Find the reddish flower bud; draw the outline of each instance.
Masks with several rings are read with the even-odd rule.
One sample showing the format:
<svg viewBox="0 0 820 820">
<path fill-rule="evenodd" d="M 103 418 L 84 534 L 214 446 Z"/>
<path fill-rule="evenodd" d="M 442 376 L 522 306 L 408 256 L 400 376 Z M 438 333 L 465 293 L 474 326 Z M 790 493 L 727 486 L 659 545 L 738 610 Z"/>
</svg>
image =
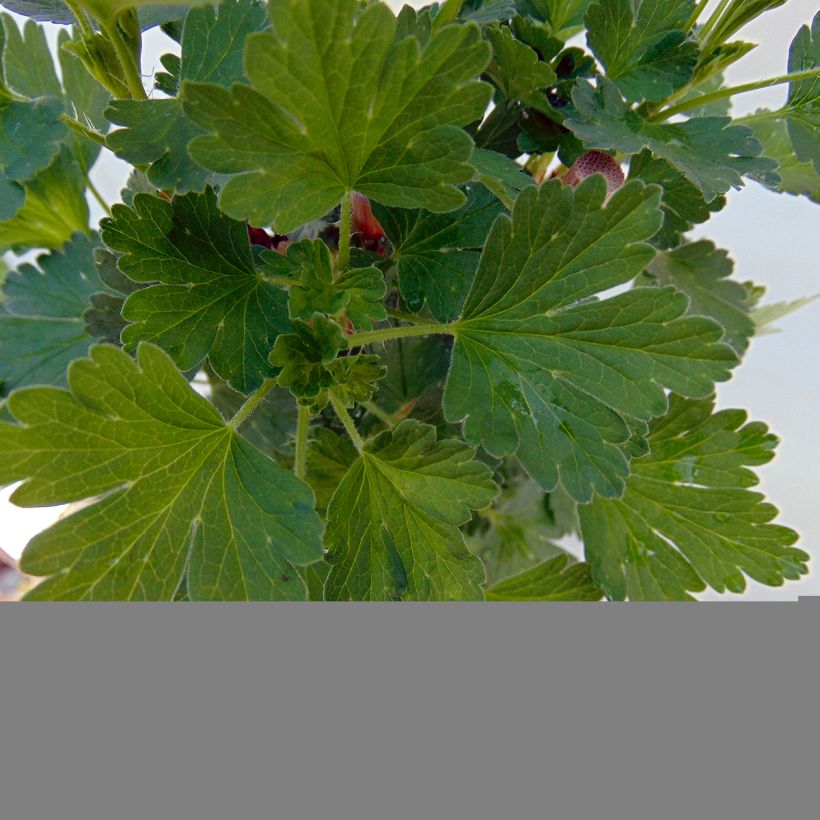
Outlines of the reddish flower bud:
<svg viewBox="0 0 820 820">
<path fill-rule="evenodd" d="M 608 196 L 610 196 L 622 186 L 625 180 L 623 172 L 620 166 L 610 155 L 597 151 L 588 151 L 578 157 L 562 178 L 563 183 L 572 187 L 576 187 L 585 179 L 594 173 L 601 173 L 606 181 Z"/>
<path fill-rule="evenodd" d="M 371 207 L 368 198 L 354 191 L 352 199 L 352 209 L 354 230 L 359 236 L 362 242 L 369 242 L 382 240 L 385 234 L 382 227 L 378 221 L 373 215 Z"/>
</svg>

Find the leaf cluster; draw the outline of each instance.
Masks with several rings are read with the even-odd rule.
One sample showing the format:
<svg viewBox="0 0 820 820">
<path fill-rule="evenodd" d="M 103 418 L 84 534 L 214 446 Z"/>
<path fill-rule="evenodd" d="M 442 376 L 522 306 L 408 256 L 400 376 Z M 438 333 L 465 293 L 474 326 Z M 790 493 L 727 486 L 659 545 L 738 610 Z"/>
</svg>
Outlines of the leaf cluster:
<svg viewBox="0 0 820 820">
<path fill-rule="evenodd" d="M 783 106 L 735 119 L 730 100 L 752 88 L 726 86 L 723 73 L 755 46 L 733 38 L 745 23 L 782 3 L 728 0 L 709 11 L 693 0 L 467 0 L 393 12 L 377 0 L 232 0 L 168 3 L 139 0 L 3 0 L 2 5 L 29 18 L 22 28 L 7 14 L 0 28 L 0 249 L 33 253 L 0 281 L 0 484 L 20 482 L 12 498 L 20 506 L 72 504 L 71 513 L 30 541 L 21 569 L 44 579 L 27 596 L 37 600 L 686 600 L 707 589 L 740 593 L 749 579 L 775 586 L 804 576 L 810 558 L 759 491 L 755 469 L 772 458 L 777 439 L 742 410 L 715 409 L 715 394 L 768 323 L 805 303 L 762 305 L 763 289 L 736 276 L 729 253 L 689 233 L 726 205 L 726 194 L 750 182 L 819 200 L 820 15 L 795 35 L 781 76 L 753 86 L 784 85 Z M 88 177 L 103 149 L 133 166 L 121 202 L 108 206 Z M 170 48 L 149 92 L 141 74 L 142 30 L 159 25 Z M 40 21 L 60 25 L 55 63 Z M 92 227 L 87 194 L 107 211 Z"/>
</svg>

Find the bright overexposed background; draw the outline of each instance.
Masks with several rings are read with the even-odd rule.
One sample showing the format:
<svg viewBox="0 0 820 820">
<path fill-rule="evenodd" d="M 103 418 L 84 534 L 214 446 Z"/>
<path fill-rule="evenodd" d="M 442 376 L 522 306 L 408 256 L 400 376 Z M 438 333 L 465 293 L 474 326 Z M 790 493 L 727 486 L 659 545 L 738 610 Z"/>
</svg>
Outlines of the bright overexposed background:
<svg viewBox="0 0 820 820">
<path fill-rule="evenodd" d="M 756 339 L 731 381 L 718 387 L 719 406 L 748 408 L 751 418 L 765 421 L 783 439 L 774 462 L 760 469 L 761 488 L 783 512 L 779 520 L 801 532 L 803 549 L 820 559 L 820 518 L 816 513 L 820 500 L 820 340 L 820 300 L 778 323 L 783 332 Z M 751 182 L 743 190 L 730 192 L 726 208 L 694 232 L 695 237 L 707 237 L 730 252 L 736 263 L 736 277 L 742 281 L 751 280 L 767 287 L 766 301 L 791 300 L 820 291 L 820 267 L 815 247 L 820 231 L 820 208 L 806 199 L 772 193 Z M 800 26 L 811 22 L 817 0 L 791 0 L 784 6 L 770 11 L 743 29 L 738 36 L 759 46 L 726 73 L 729 85 L 785 73 L 788 45 Z M 13 488 L 0 491 L 0 547 L 12 556 L 18 557 L 29 538 L 54 521 L 61 509 L 19 509 L 7 501 Z M 745 596 L 708 594 L 703 598 L 794 599 L 798 595 L 820 595 L 820 572 L 815 571 L 800 582 L 773 589 L 750 582 Z M 116 201 L 127 174 L 127 166 L 104 150 L 91 176 L 107 201 Z M 158 67 L 158 55 L 175 50 L 177 45 L 156 29 L 146 33 L 143 60 L 147 88 L 153 85 L 149 78 Z M 734 112 L 745 115 L 760 107 L 779 107 L 786 95 L 785 85 L 736 97 Z M 92 217 L 96 220 L 103 214 L 91 200 Z M 53 44 L 58 26 L 48 26 Z M 389 0 L 389 5 L 397 10 L 403 3 Z M 409 4 L 419 7 L 427 4 L 418 0 Z"/>
</svg>

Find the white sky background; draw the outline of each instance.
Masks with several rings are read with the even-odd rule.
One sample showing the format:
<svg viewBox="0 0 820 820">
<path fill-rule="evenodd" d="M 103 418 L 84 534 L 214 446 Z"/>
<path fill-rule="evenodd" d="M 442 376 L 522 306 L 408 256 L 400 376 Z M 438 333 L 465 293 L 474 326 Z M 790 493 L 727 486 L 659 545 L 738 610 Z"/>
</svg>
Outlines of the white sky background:
<svg viewBox="0 0 820 820">
<path fill-rule="evenodd" d="M 774 462 L 760 469 L 761 489 L 782 511 L 779 521 L 798 530 L 802 536 L 800 546 L 820 560 L 820 519 L 816 511 L 820 501 L 820 350 L 820 300 L 778 323 L 783 332 L 756 339 L 731 381 L 719 387 L 719 406 L 747 408 L 752 419 L 765 421 L 783 439 Z M 727 207 L 693 232 L 694 237 L 707 237 L 730 252 L 736 264 L 735 277 L 767 286 L 767 301 L 790 300 L 820 291 L 820 268 L 816 249 L 820 228 L 820 207 L 803 198 L 774 194 L 750 181 L 742 191 L 729 193 Z M 801 24 L 811 23 L 817 0 L 791 0 L 786 5 L 762 15 L 737 36 L 760 45 L 727 72 L 727 82 L 731 85 L 785 73 L 788 45 Z M 13 556 L 19 556 L 28 539 L 53 521 L 60 509 L 19 509 L 7 501 L 11 488 L 0 491 L 0 547 Z M 704 598 L 793 599 L 799 594 L 820 594 L 820 573 L 816 570 L 800 582 L 773 589 L 750 582 L 745 596 L 706 594 Z M 104 150 L 91 176 L 108 202 L 117 200 L 129 167 Z M 785 99 L 786 85 L 735 97 L 735 113 L 746 114 L 760 107 L 778 107 Z M 147 80 L 158 67 L 158 56 L 177 46 L 156 28 L 145 35 L 143 70 Z M 103 215 L 92 200 L 92 219 Z M 387 0 L 391 8 L 400 9 L 402 2 Z M 47 26 L 55 39 L 58 26 Z M 419 7 L 427 4 L 418 0 L 409 4 Z"/>
</svg>

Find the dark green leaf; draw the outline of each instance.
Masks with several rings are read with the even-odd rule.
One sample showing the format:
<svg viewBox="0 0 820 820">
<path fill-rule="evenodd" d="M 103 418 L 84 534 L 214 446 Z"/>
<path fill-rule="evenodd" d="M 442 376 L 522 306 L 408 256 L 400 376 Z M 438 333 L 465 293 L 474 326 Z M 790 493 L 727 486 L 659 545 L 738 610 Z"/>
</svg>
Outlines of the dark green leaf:
<svg viewBox="0 0 820 820">
<path fill-rule="evenodd" d="M 73 362 L 69 375 L 70 392 L 51 388 L 33 388 L 14 392 L 7 406 L 21 425 L 0 424 L 0 447 L 5 455 L 0 468 L 0 483 L 29 479 L 15 493 L 14 502 L 25 507 L 47 505 L 103 497 L 32 539 L 20 562 L 30 574 L 52 576 L 29 595 L 36 599 L 172 600 L 185 572 L 191 599 L 256 599 L 305 598 L 305 588 L 290 564 L 307 564 L 321 558 L 321 527 L 309 488 L 259 452 L 224 423 L 213 406 L 190 389 L 167 355 L 153 345 L 141 345 L 138 364 L 118 348 L 102 345 L 92 348 L 91 358 Z"/>
<path fill-rule="evenodd" d="M 60 150 L 60 143 L 68 136 L 68 129 L 60 118 L 64 111 L 63 102 L 59 97 L 51 96 L 39 97 L 33 100 L 5 100 L 0 94 L 0 176 L 13 181 L 24 182 L 48 166 Z"/>
<path fill-rule="evenodd" d="M 512 31 L 506 26 L 487 30 L 488 38 L 493 47 L 493 59 L 487 72 L 506 98 L 520 101 L 523 105 L 548 112 L 552 110 L 544 90 L 555 84 L 557 76 L 549 64 L 540 60 L 536 52 L 525 43 L 513 37 Z"/>
<path fill-rule="evenodd" d="M 356 451 L 348 436 L 338 434 L 324 427 L 314 427 L 311 431 L 308 443 L 306 480 L 314 491 L 318 511 L 323 514 L 326 510 L 336 489 L 357 457 Z"/>
<path fill-rule="evenodd" d="M 549 23 L 554 34 L 565 33 L 578 27 L 582 23 L 584 15 L 592 0 L 519 0 L 518 5 L 520 12 L 528 14 L 535 18 Z"/>
<path fill-rule="evenodd" d="M 181 193 L 202 190 L 211 178 L 211 174 L 192 160 L 187 145 L 196 136 L 205 133 L 184 114 L 180 100 L 173 98 L 152 100 L 121 100 L 113 102 L 106 111 L 109 121 L 126 127 L 114 131 L 109 135 L 108 144 L 115 153 L 133 164 L 150 164 L 147 177 L 158 188 L 176 190 Z M 180 80 L 202 81 L 226 86 L 243 81 L 242 52 L 247 36 L 266 27 L 265 7 L 254 0 L 225 0 L 216 8 L 210 6 L 194 9 L 187 16 L 183 29 Z"/>
<path fill-rule="evenodd" d="M 797 158 L 801 162 L 812 162 L 815 170 L 820 174 L 820 76 L 790 83 L 786 108 L 788 112 L 787 121 L 788 129 Z M 803 25 L 790 46 L 788 65 L 789 72 L 804 71 L 817 68 L 820 63 L 820 11 L 813 18 L 811 29 Z"/>
<path fill-rule="evenodd" d="M 668 160 L 695 185 L 701 190 L 708 202 L 733 187 L 743 187 L 743 175 L 764 180 L 777 167 L 774 161 L 759 156 L 762 148 L 749 127 L 732 124 L 729 117 L 698 117 L 679 123 L 652 123 L 628 108 L 612 81 L 602 79 L 597 90 L 586 83 L 579 83 L 571 93 L 576 109 L 564 122 L 588 147 L 620 151 L 634 155 L 647 147 L 658 157 Z"/>
<path fill-rule="evenodd" d="M 623 95 L 630 101 L 646 100 L 653 101 L 663 100 L 692 79 L 700 50 L 695 42 L 687 39 L 687 23 L 695 8 L 695 0 L 606 0 L 589 6 L 585 19 L 588 45 L 605 67 L 607 76 L 616 83 Z"/>
<path fill-rule="evenodd" d="M 493 220 L 501 211 L 501 207 L 494 195 L 482 187 L 474 186 L 468 192 L 468 201 L 460 210 L 447 214 L 435 214 L 428 211 L 388 208 L 374 204 L 373 212 L 393 245 L 393 253 L 398 269 L 401 293 L 410 310 L 419 311 L 426 301 L 433 315 L 441 321 L 448 321 L 458 315 L 470 286 L 478 262 L 479 252 L 485 241 Z"/>
<path fill-rule="evenodd" d="M 761 422 L 746 423 L 746 413 L 737 409 L 713 413 L 713 400 L 688 401 L 674 396 L 668 414 L 653 423 L 650 438 L 651 453 L 634 461 L 624 496 L 619 500 L 599 500 L 579 510 L 587 557 L 596 579 L 611 599 L 678 600 L 691 598 L 690 593 L 704 590 L 706 583 L 718 591 L 742 592 L 745 587 L 744 574 L 763 584 L 778 586 L 807 572 L 808 554 L 792 547 L 798 535 L 786 527 L 770 523 L 778 511 L 759 494 L 748 489 L 758 484 L 757 476 L 749 467 L 765 464 L 772 458 L 777 440 Z"/>
<path fill-rule="evenodd" d="M 518 575 L 504 580 L 487 589 L 486 594 L 487 600 L 504 601 L 599 601 L 603 596 L 601 589 L 593 582 L 590 565 L 582 563 L 569 565 L 569 557 L 562 555 L 549 560 Z"/>
<path fill-rule="evenodd" d="M 2 312 L 0 316 L 0 379 L 6 392 L 17 387 L 35 384 L 64 385 L 67 365 L 73 360 L 85 355 L 93 341 L 84 331 L 83 312 L 88 307 L 90 295 L 102 288 L 91 256 L 97 239 L 78 234 L 62 251 L 38 257 L 37 266 L 24 264 L 7 275 L 3 287 Z"/>
<path fill-rule="evenodd" d="M 489 190 L 509 209 L 515 199 L 522 190 L 534 184 L 532 176 L 513 160 L 496 152 L 483 149 L 476 149 L 473 154 L 472 163 L 476 169 L 475 179 Z"/>
<path fill-rule="evenodd" d="M 795 150 L 789 136 L 786 121 L 779 118 L 755 120 L 752 125 L 756 136 L 763 146 L 765 155 L 778 162 L 777 173 L 779 180 L 776 190 L 795 195 L 803 195 L 820 204 L 820 175 L 811 162 L 801 162 L 795 154 Z"/>
<path fill-rule="evenodd" d="M 480 560 L 469 553 L 458 526 L 470 518 L 470 510 L 487 506 L 498 492 L 487 466 L 473 459 L 473 451 L 459 440 L 436 441 L 435 427 L 408 420 L 368 441 L 360 455 L 346 474 L 329 504 L 327 529 L 328 561 L 333 565 L 324 589 L 327 600 L 426 600 L 481 599 L 484 573 Z"/>
<path fill-rule="evenodd" d="M 718 342 L 723 330 L 709 318 L 683 317 L 688 299 L 672 289 L 639 288 L 598 302 L 590 297 L 633 279 L 654 258 L 655 251 L 642 241 L 654 235 L 661 223 L 660 190 L 632 181 L 615 193 L 604 208 L 606 183 L 595 174 L 574 190 L 554 180 L 520 194 L 511 219 L 502 216 L 493 224 L 463 315 L 453 327 L 456 343 L 444 400 L 445 417 L 452 422 L 464 419 L 465 436 L 497 456 L 515 452 L 527 471 L 548 490 L 560 482 L 574 499 L 587 502 L 595 491 L 604 496 L 620 496 L 628 472 L 627 449 L 633 419 L 645 421 L 666 411 L 665 387 L 696 397 L 711 392 L 714 381 L 724 381 L 737 361 L 732 349 Z"/>
<path fill-rule="evenodd" d="M 695 225 L 707 221 L 712 213 L 721 210 L 725 204 L 725 197 L 719 196 L 707 203 L 700 190 L 669 162 L 652 156 L 651 152 L 645 150 L 633 156 L 630 163 L 629 178 L 660 185 L 662 189 L 662 198 L 661 205 L 664 215 L 662 227 L 652 242 L 662 248 L 670 248 L 679 245 L 683 234 L 688 231 Z"/>
<path fill-rule="evenodd" d="M 167 349 L 183 372 L 198 367 L 207 356 L 215 372 L 240 392 L 251 392 L 274 373 L 267 359 L 277 334 L 289 331 L 285 292 L 263 281 L 254 268 L 246 226 L 225 216 L 217 210 L 215 194 L 210 190 L 175 197 L 171 202 L 145 194 L 136 194 L 133 209 L 115 204 L 112 218 L 101 221 L 103 241 L 110 248 L 122 254 L 118 262 L 121 271 L 136 282 L 157 283 L 130 294 L 123 309 L 123 317 L 131 323 L 122 333 L 125 349 L 134 349 L 139 341 L 152 341 Z"/>
<path fill-rule="evenodd" d="M 490 87 L 474 80 L 486 66 L 490 54 L 477 26 L 470 24 L 444 26 L 422 47 L 412 35 L 396 41 L 396 19 L 383 3 L 370 4 L 358 13 L 358 0 L 282 0 L 269 6 L 273 31 L 248 36 L 244 66 L 252 87 L 236 85 L 229 91 L 216 85 L 187 82 L 183 87 L 186 114 L 214 135 L 194 139 L 189 150 L 198 163 L 212 170 L 235 175 L 221 189 L 220 202 L 227 213 L 259 225 L 273 224 L 283 234 L 330 211 L 348 191 L 355 190 L 383 204 L 448 212 L 463 203 L 464 195 L 453 186 L 471 179 L 472 140 L 460 127 L 481 117 L 489 99 Z"/>
</svg>

